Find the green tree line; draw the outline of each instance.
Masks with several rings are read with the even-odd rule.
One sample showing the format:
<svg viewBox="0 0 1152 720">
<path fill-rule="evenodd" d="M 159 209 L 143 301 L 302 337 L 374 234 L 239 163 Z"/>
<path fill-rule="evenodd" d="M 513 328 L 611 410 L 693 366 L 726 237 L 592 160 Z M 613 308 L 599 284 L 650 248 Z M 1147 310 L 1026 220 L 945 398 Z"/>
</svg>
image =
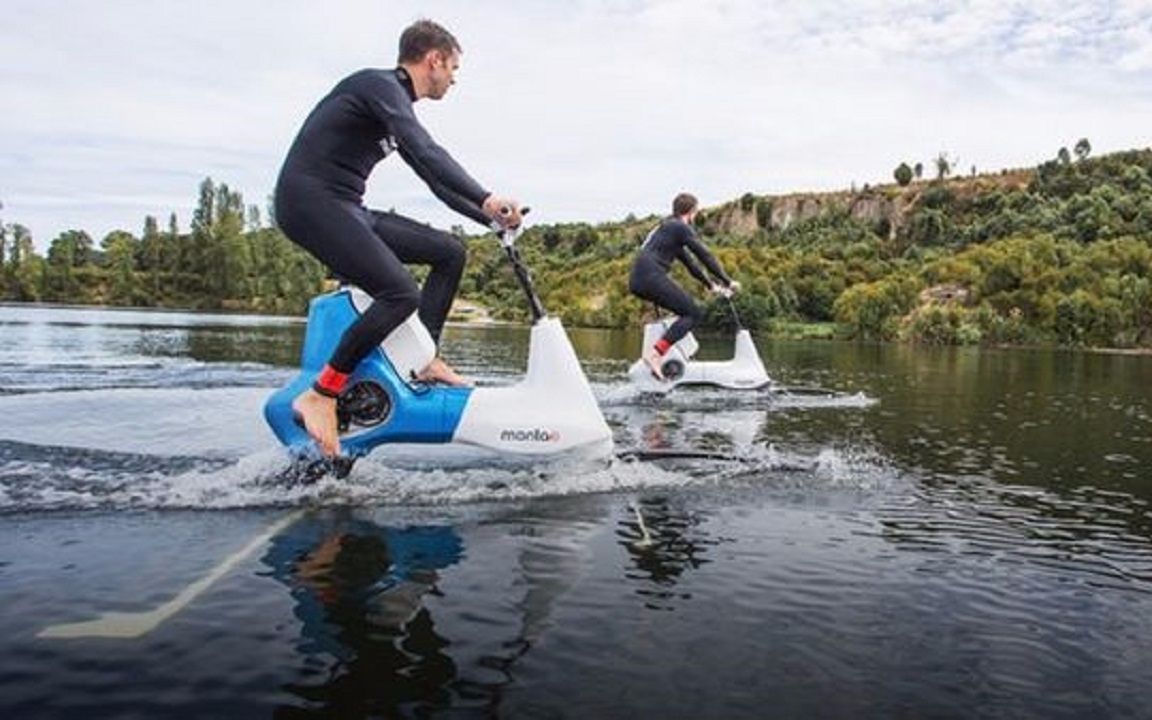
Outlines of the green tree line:
<svg viewBox="0 0 1152 720">
<path fill-rule="evenodd" d="M 145 217 L 140 236 L 119 229 L 108 234 L 97 245 L 87 231 L 67 230 L 51 241 L 45 258 L 37 254 L 29 230 L 18 223 L 0 225 L 0 297 L 7 300 L 101 305 L 240 310 L 275 313 L 302 313 L 309 299 L 320 290 L 326 271 L 317 261 L 288 240 L 278 229 L 264 224 L 256 207 L 246 207 L 240 194 L 207 178 L 199 186 L 199 197 L 189 232 L 181 232 L 174 213 L 163 227 L 155 216 Z"/>
<path fill-rule="evenodd" d="M 805 323 L 844 338 L 942 344 L 1055 343 L 1074 346 L 1152 347 L 1152 150 L 1144 149 L 1093 157 L 1086 138 L 1034 168 L 951 178 L 940 154 L 934 179 L 922 179 L 922 164 L 899 164 L 895 183 L 842 193 L 794 197 L 746 195 L 701 213 L 698 229 L 726 269 L 744 286 L 734 301 L 743 323 L 770 334 Z M 302 313 L 323 284 L 326 271 L 227 186 L 204 180 L 189 231 L 180 232 L 174 215 L 163 228 L 154 217 L 145 218 L 141 235 L 113 231 L 97 245 L 84 230 L 66 231 L 51 242 L 46 257 L 37 256 L 29 231 L 18 224 L 0 225 L 0 297 L 10 300 Z M 528 229 L 519 244 L 548 309 L 573 326 L 637 327 L 651 310 L 626 291 L 630 264 L 643 238 L 659 217 L 629 218 L 618 222 L 538 225 Z M 524 299 L 500 247 L 490 236 L 467 237 L 470 257 L 460 294 L 500 319 L 523 320 L 527 315 Z M 733 323 L 725 302 L 708 301 L 708 324 L 719 328 Z M 678 267 L 676 277 L 703 298 L 703 290 Z"/>
</svg>

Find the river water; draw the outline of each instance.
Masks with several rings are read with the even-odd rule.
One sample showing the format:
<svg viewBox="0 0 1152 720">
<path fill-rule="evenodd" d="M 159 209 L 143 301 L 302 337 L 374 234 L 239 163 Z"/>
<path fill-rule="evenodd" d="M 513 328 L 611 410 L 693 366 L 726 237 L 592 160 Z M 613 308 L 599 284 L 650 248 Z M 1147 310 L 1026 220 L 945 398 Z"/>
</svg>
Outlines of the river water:
<svg viewBox="0 0 1152 720">
<path fill-rule="evenodd" d="M 1031 350 L 936 349 L 815 342 L 758 342 L 775 386 L 759 393 L 681 389 L 658 401 L 630 391 L 624 372 L 638 350 L 639 332 L 577 330 L 570 333 L 620 449 L 704 449 L 730 458 L 530 465 L 469 459 L 439 447 L 381 448 L 344 480 L 295 487 L 276 480 L 286 461 L 259 415 L 264 397 L 293 376 L 304 327 L 297 320 L 231 315 L 0 306 L 0 716 L 16 718 L 427 717 L 595 718 L 1148 718 L 1152 668 L 1152 357 Z M 526 328 L 453 326 L 445 333 L 447 359 L 482 383 L 510 383 L 525 364 Z M 723 358 L 731 340 L 702 338 L 702 357 Z"/>
</svg>

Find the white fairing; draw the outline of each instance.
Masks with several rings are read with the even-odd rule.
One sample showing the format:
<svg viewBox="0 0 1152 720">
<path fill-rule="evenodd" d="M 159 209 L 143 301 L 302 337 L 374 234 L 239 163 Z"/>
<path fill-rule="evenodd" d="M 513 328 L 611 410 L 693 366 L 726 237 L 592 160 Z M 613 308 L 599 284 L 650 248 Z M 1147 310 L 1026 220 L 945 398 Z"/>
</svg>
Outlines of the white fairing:
<svg viewBox="0 0 1152 720">
<path fill-rule="evenodd" d="M 657 380 L 651 373 L 646 363 L 641 360 L 636 361 L 629 370 L 629 376 L 632 382 L 644 392 L 662 393 L 681 385 L 711 385 L 735 389 L 757 389 L 770 383 L 770 379 L 748 330 L 740 329 L 736 335 L 733 359 L 725 361 L 696 361 L 692 359 L 698 349 L 698 343 L 690 332 L 672 347 L 664 357 L 665 367 L 671 359 L 683 363 L 684 369 L 683 375 L 675 379 Z M 644 336 L 644 348 L 652 347 L 663 333 L 668 321 L 646 324 Z"/>
<path fill-rule="evenodd" d="M 569 340 L 559 320 L 547 316 L 532 326 L 527 371 L 523 380 L 511 386 L 477 388 L 473 390 L 452 441 L 486 447 L 506 453 L 533 454 L 551 454 L 588 446 L 600 446 L 607 452 L 611 451 L 611 434 Z"/>
<path fill-rule="evenodd" d="M 659 321 L 646 324 L 644 331 L 643 349 L 653 347 L 661 338 L 676 318 L 665 318 Z M 682 361 L 687 361 L 694 357 L 699 348 L 699 344 L 692 333 L 688 333 L 669 350 L 670 356 L 679 357 Z"/>
<path fill-rule="evenodd" d="M 418 313 L 414 312 L 385 338 L 381 344 L 381 348 L 401 378 L 408 380 L 422 371 L 436 356 L 436 346 L 428 331 L 419 318 Z M 348 287 L 353 305 L 359 313 L 363 314 L 373 300 L 367 293 L 357 287 Z"/>
</svg>

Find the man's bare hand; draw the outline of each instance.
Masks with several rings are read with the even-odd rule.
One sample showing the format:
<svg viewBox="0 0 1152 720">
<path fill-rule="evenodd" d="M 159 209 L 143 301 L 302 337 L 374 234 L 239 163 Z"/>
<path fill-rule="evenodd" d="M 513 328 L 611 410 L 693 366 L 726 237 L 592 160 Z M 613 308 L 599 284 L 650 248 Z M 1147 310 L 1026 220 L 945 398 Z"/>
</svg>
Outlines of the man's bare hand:
<svg viewBox="0 0 1152 720">
<path fill-rule="evenodd" d="M 485 200 L 482 206 L 482 211 L 503 228 L 512 229 L 519 227 L 523 220 L 518 200 L 491 194 Z"/>
</svg>

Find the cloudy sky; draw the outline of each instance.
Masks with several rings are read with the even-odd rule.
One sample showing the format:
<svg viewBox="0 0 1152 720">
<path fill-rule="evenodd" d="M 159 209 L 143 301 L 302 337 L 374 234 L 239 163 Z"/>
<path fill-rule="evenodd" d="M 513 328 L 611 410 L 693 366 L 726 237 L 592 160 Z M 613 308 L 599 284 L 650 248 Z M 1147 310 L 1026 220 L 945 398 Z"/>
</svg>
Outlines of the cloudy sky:
<svg viewBox="0 0 1152 720">
<path fill-rule="evenodd" d="M 707 206 L 751 192 L 781 193 L 887 182 L 900 160 L 926 164 L 943 151 L 965 172 L 1034 165 L 1087 136 L 1095 154 L 1152 145 L 1152 0 L 1077 2 L 1073 0 L 506 0 L 497 4 L 462 0 L 4 0 L 0 31 L 0 222 L 26 224 L 42 250 L 63 229 L 84 228 L 98 240 L 118 227 L 139 233 L 147 213 L 166 219 L 173 210 L 186 230 L 200 181 L 209 176 L 242 192 L 247 203 L 265 207 L 284 153 L 307 111 L 340 77 L 361 67 L 393 65 L 398 32 L 415 18 L 430 17 L 452 29 L 465 48 L 457 85 L 443 102 L 423 101 L 416 108 L 430 130 L 484 185 L 532 204 L 537 221 L 603 220 L 663 211 L 675 192 L 692 189 Z M 367 204 L 397 210 L 446 226 L 468 222 L 443 209 L 396 156 L 376 168 Z"/>
</svg>

